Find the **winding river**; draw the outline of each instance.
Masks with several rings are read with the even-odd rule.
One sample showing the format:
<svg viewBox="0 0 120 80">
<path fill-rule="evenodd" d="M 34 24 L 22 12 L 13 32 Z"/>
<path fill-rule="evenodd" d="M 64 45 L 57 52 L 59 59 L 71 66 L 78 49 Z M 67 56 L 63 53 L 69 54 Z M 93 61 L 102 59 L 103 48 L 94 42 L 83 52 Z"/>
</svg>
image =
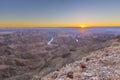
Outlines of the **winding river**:
<svg viewBox="0 0 120 80">
<path fill-rule="evenodd" d="M 52 41 L 53 43 L 54 38 L 52 37 L 48 43 L 46 44 L 51 45 Z"/>
</svg>

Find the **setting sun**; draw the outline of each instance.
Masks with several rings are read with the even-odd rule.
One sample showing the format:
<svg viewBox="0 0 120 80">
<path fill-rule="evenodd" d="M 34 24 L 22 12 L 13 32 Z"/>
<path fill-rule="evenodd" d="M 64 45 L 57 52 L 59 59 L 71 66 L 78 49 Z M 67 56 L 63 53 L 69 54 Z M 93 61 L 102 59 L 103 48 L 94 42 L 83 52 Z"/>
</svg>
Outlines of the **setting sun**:
<svg viewBox="0 0 120 80">
<path fill-rule="evenodd" d="M 85 26 L 84 25 L 80 25 L 81 28 L 85 28 Z"/>
</svg>

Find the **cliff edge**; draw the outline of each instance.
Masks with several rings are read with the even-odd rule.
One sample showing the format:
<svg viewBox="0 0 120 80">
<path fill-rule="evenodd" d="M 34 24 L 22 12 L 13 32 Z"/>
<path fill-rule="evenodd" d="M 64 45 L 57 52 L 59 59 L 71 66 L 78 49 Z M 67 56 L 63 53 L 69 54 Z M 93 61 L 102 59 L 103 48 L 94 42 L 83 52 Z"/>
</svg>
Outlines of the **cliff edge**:
<svg viewBox="0 0 120 80">
<path fill-rule="evenodd" d="M 98 51 L 93 52 L 89 55 L 85 57 L 82 58 L 82 60 L 74 62 L 74 63 L 69 64 L 62 68 L 55 71 L 55 72 L 48 74 L 48 75 L 41 78 L 40 77 L 36 75 L 37 76 L 34 76 L 32 80 L 120 80 L 120 42 L 119 42 L 116 40 L 114 40 L 112 44 L 110 44 L 112 45 L 101 50 L 96 50 Z"/>
</svg>

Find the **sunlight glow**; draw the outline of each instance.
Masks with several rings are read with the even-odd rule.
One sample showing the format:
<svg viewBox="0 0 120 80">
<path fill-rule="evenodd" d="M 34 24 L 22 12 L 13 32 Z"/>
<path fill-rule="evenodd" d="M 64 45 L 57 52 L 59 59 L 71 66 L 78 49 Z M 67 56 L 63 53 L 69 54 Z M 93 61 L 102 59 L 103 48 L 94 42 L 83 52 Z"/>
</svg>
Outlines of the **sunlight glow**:
<svg viewBox="0 0 120 80">
<path fill-rule="evenodd" d="M 84 25 L 80 25 L 81 28 L 85 28 L 85 26 Z"/>
</svg>

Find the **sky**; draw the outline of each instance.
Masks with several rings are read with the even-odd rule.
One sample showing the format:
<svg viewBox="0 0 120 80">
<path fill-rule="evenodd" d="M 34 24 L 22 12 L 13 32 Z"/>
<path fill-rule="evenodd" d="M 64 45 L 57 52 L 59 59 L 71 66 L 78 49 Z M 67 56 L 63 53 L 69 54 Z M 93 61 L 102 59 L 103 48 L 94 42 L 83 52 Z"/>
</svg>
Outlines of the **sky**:
<svg viewBox="0 0 120 80">
<path fill-rule="evenodd" d="M 120 0 L 0 0 L 0 27 L 75 27 L 84 26 L 88 27 L 93 26 L 120 26 Z"/>
</svg>

